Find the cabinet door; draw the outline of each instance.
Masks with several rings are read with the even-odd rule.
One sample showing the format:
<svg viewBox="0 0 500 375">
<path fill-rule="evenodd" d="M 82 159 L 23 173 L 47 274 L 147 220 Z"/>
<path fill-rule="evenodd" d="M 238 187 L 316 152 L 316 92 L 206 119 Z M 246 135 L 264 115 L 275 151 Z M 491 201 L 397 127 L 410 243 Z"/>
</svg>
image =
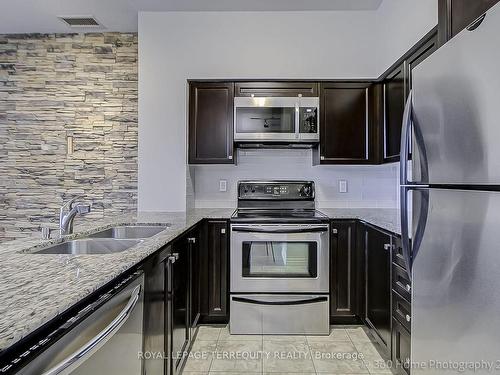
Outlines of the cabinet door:
<svg viewBox="0 0 500 375">
<path fill-rule="evenodd" d="M 169 312 L 170 316 L 168 316 L 170 332 L 168 332 L 171 342 L 171 352 L 173 356 L 172 367 L 177 369 L 182 365 L 181 361 L 183 357 L 178 355 L 186 350 L 189 345 L 190 335 L 189 312 L 189 266 L 190 262 L 189 255 L 189 246 L 186 236 L 176 241 L 172 246 L 172 253 L 168 260 L 169 268 L 167 272 L 170 284 L 167 289 L 169 305 Z"/>
<path fill-rule="evenodd" d="M 214 322 L 226 322 L 228 319 L 228 301 L 229 297 L 228 280 L 229 275 L 228 266 L 228 224 L 226 220 L 217 221 L 211 220 L 204 223 L 203 244 L 204 248 L 202 252 L 200 277 L 201 281 L 201 292 L 200 299 L 202 320 L 207 323 Z"/>
<path fill-rule="evenodd" d="M 437 33 L 434 33 L 429 40 L 425 41 L 415 52 L 410 55 L 406 61 L 407 67 L 406 74 L 407 72 L 407 82 L 405 86 L 405 101 L 412 87 L 412 73 L 413 69 L 421 63 L 434 52 L 437 50 L 438 46 Z"/>
<path fill-rule="evenodd" d="M 500 0 L 439 0 L 438 13 L 439 31 L 440 35 L 439 39 L 441 45 L 456 35 L 498 2 Z"/>
<path fill-rule="evenodd" d="M 321 110 L 319 164 L 366 164 L 370 162 L 370 148 L 372 135 L 370 121 L 370 83 L 323 83 L 321 87 Z"/>
<path fill-rule="evenodd" d="M 199 245 L 199 230 L 193 230 L 187 237 L 190 261 L 189 268 L 189 309 L 190 321 L 189 321 L 191 329 L 195 328 L 198 323 L 200 315 L 200 286 L 201 288 L 200 279 L 200 252 L 198 247 Z"/>
<path fill-rule="evenodd" d="M 331 221 L 331 245 L 330 268 L 330 314 L 332 322 L 344 322 L 347 318 L 355 319 L 357 312 L 357 298 L 356 291 L 359 260 L 357 256 L 355 243 L 356 235 L 355 229 L 356 223 L 353 221 Z"/>
<path fill-rule="evenodd" d="M 389 349 L 391 341 L 391 281 L 390 277 L 391 253 L 391 236 L 374 228 L 368 226 L 365 233 L 366 240 L 366 320 L 368 324 L 375 332 L 381 342 Z"/>
<path fill-rule="evenodd" d="M 398 371 L 398 373 L 405 374 L 410 374 L 411 338 L 410 334 L 397 320 L 393 319 L 392 330 L 392 359 L 394 366 Z"/>
<path fill-rule="evenodd" d="M 405 80 L 406 72 L 406 65 L 404 62 L 391 72 L 384 81 L 384 133 L 383 158 L 384 162 L 393 162 L 399 160 L 401 137 L 402 123 L 406 97 L 407 85 Z"/>
<path fill-rule="evenodd" d="M 234 163 L 233 152 L 233 116 L 234 84 L 222 82 L 190 82 L 189 109 L 189 164 L 230 164 Z"/>
</svg>

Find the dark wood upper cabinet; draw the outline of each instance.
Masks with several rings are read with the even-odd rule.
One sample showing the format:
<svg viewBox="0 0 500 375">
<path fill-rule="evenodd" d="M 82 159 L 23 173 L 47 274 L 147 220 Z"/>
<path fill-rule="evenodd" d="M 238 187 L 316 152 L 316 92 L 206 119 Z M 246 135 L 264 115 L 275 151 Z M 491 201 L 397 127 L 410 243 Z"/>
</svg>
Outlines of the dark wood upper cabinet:
<svg viewBox="0 0 500 375">
<path fill-rule="evenodd" d="M 382 161 L 386 163 L 399 161 L 402 125 L 404 109 L 409 93 L 412 87 L 412 73 L 413 69 L 427 58 L 438 48 L 437 35 L 437 30 L 433 30 L 428 34 L 411 49 L 391 68 L 384 74 L 382 82 L 383 86 L 382 102 L 383 113 L 382 117 L 376 120 L 382 125 L 380 138 L 381 142 L 380 148 L 382 155 Z"/>
<path fill-rule="evenodd" d="M 406 60 L 406 68 L 407 80 L 405 84 L 405 94 L 407 98 L 409 92 L 413 86 L 412 83 L 412 70 L 416 67 L 421 63 L 434 52 L 438 49 L 438 36 L 436 31 L 427 38 L 423 40 L 416 46 L 418 46 L 416 50 L 410 54 Z"/>
<path fill-rule="evenodd" d="M 315 151 L 315 164 L 368 164 L 372 162 L 371 156 L 372 152 L 372 130 L 370 113 L 372 108 L 371 95 L 371 83 L 321 83 L 320 92 L 320 149 Z"/>
<path fill-rule="evenodd" d="M 233 135 L 233 118 L 234 84 L 231 82 L 190 82 L 189 107 L 189 164 L 234 164 Z"/>
<path fill-rule="evenodd" d="M 319 94 L 318 82 L 298 82 L 296 81 L 292 82 L 288 81 L 276 82 L 270 82 L 263 81 L 259 82 L 235 82 L 235 96 L 242 97 L 256 96 L 257 97 L 294 97 L 300 95 L 307 97 L 317 97 Z"/>
<path fill-rule="evenodd" d="M 441 45 L 456 35 L 498 2 L 500 0 L 439 0 L 438 7 L 439 31 L 439 43 Z"/>
<path fill-rule="evenodd" d="M 383 108 L 384 106 L 383 133 L 383 162 L 393 162 L 399 160 L 401 137 L 403 115 L 406 98 L 407 84 L 406 63 L 404 62 L 391 71 L 387 76 L 383 83 L 384 99 Z"/>
</svg>

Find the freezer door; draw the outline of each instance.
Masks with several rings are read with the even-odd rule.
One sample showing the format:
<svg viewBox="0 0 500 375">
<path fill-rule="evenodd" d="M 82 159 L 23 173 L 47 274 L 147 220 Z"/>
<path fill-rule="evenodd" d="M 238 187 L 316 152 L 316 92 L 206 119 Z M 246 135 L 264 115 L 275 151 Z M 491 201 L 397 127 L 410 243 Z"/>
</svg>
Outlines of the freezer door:
<svg viewBox="0 0 500 375">
<path fill-rule="evenodd" d="M 418 219 L 425 218 L 424 229 L 421 234 L 413 233 L 412 306 L 411 329 L 412 374 L 430 374 L 457 373 L 441 366 L 459 366 L 468 362 L 489 361 L 494 365 L 493 370 L 481 368 L 474 372 L 467 369 L 462 373 L 493 373 L 498 365 L 500 341 L 500 280 L 499 276 L 500 262 L 500 192 L 495 192 L 431 189 L 414 191 L 413 200 L 415 216 L 413 226 L 418 227 Z M 421 214 L 426 208 L 427 214 Z"/>
<path fill-rule="evenodd" d="M 446 44 L 413 70 L 413 124 L 415 133 L 412 150 L 418 154 L 425 154 L 426 158 L 414 157 L 413 169 L 413 182 L 427 184 L 468 184 L 472 185 L 491 184 L 500 184 L 500 76 L 499 72 L 500 52 L 500 4 L 496 4 L 487 14 L 482 24 L 473 31 L 465 30 Z M 428 167 L 428 174 L 421 167 L 421 162 Z"/>
</svg>

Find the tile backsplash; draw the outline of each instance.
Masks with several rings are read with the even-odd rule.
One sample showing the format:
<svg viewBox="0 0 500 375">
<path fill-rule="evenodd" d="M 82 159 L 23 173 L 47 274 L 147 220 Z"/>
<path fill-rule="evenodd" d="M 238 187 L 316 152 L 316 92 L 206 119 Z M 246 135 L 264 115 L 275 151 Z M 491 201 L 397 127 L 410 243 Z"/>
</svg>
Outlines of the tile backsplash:
<svg viewBox="0 0 500 375">
<path fill-rule="evenodd" d="M 91 220 L 105 215 L 135 210 L 137 200 L 137 102 L 138 98 L 137 79 L 137 60 L 138 52 L 137 33 L 93 33 L 89 34 L 40 34 L 0 35 L 0 241 L 32 235 L 48 222 L 56 226 L 58 209 L 64 200 L 80 194 L 93 204 L 92 212 L 79 220 Z M 68 149 L 68 138 L 72 138 L 74 151 Z"/>
<path fill-rule="evenodd" d="M 199 208 L 208 207 L 232 207 L 236 206 L 237 188 L 237 181 L 245 179 L 302 179 L 316 181 L 316 201 L 318 207 L 331 208 L 341 207 L 396 208 L 398 203 L 398 171 L 397 164 L 361 166 L 349 166 L 345 165 L 329 166 L 312 166 L 312 159 L 311 150 L 238 150 L 238 165 L 200 165 L 189 168 L 191 182 L 194 187 L 194 205 Z M 347 193 L 339 193 L 339 180 L 347 180 Z M 219 192 L 219 180 L 227 180 L 227 192 Z"/>
</svg>

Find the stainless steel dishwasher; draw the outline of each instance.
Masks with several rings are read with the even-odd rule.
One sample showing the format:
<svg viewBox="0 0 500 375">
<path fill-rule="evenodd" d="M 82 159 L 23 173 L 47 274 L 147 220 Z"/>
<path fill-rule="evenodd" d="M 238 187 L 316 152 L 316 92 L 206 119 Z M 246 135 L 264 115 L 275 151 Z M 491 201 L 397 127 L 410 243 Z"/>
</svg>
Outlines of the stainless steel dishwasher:
<svg viewBox="0 0 500 375">
<path fill-rule="evenodd" d="M 57 375 L 63 374 L 82 375 L 106 374 L 135 375 L 142 374 L 143 368 L 142 352 L 143 348 L 143 316 L 144 294 L 144 276 L 142 272 L 137 272 L 129 278 L 116 285 L 113 289 L 85 308 L 63 325 L 70 327 L 76 325 L 21 370 L 18 374 Z M 89 314 L 94 309 L 96 310 Z"/>
</svg>

